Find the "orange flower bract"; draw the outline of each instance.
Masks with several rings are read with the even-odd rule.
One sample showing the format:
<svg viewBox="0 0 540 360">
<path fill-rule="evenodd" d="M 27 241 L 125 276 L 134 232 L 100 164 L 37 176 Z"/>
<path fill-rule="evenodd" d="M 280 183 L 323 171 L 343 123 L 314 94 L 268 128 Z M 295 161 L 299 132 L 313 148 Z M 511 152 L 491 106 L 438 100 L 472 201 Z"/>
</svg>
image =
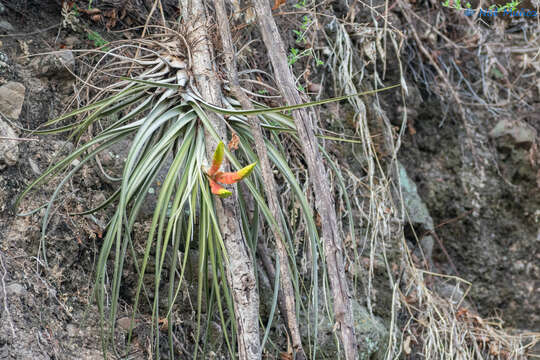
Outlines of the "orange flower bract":
<svg viewBox="0 0 540 360">
<path fill-rule="evenodd" d="M 214 194 L 224 198 L 232 195 L 232 192 L 224 188 L 221 184 L 233 184 L 247 177 L 253 170 L 257 162 L 255 162 L 235 172 L 220 172 L 219 169 L 224 158 L 224 143 L 220 142 L 215 150 L 211 167 L 207 172 L 211 191 Z"/>
</svg>

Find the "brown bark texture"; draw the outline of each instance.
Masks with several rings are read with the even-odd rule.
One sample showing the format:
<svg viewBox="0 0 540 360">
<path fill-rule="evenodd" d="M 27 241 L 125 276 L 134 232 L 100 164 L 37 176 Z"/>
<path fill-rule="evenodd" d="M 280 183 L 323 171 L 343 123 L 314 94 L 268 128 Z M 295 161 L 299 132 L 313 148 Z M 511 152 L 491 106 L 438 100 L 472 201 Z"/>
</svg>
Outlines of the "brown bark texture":
<svg viewBox="0 0 540 360">
<path fill-rule="evenodd" d="M 252 132 L 265 186 L 265 190 L 269 208 L 277 224 L 270 224 L 273 233 L 280 262 L 280 308 L 291 337 L 293 349 L 297 360 L 303 360 L 307 358 L 302 346 L 299 328 L 295 311 L 295 299 L 293 286 L 288 263 L 288 255 L 279 226 L 282 218 L 279 211 L 279 204 L 276 190 L 277 186 L 273 175 L 261 127 L 255 115 L 248 118 Z M 253 106 L 245 93 L 239 85 L 234 48 L 224 0 L 214 0 L 219 30 L 221 37 L 225 62 L 232 92 L 240 102 L 243 109 L 252 110 Z"/>
<path fill-rule="evenodd" d="M 356 360 L 358 355 L 357 344 L 354 331 L 354 325 L 349 290 L 344 266 L 342 241 L 339 237 L 335 209 L 329 183 L 322 158 L 314 132 L 314 114 L 304 109 L 293 111 L 293 116 L 307 165 L 315 196 L 315 204 L 322 221 L 322 238 L 332 295 L 335 320 L 340 332 L 340 337 L 344 347 L 346 359 L 351 360 Z M 253 0 L 259 26 L 274 72 L 275 79 L 281 94 L 288 105 L 294 105 L 304 103 L 295 85 L 294 76 L 287 61 L 287 54 L 277 26 L 272 15 L 268 0 Z"/>
<path fill-rule="evenodd" d="M 259 297 L 254 272 L 254 266 L 245 240 L 241 232 L 238 205 L 234 196 L 225 199 L 215 198 L 215 207 L 221 232 L 227 253 L 227 278 L 232 294 L 237 327 L 238 351 L 239 360 L 249 360 L 260 359 L 261 354 L 259 332 Z M 192 59 L 191 70 L 201 95 L 205 100 L 214 105 L 221 106 L 221 88 L 216 75 L 213 64 L 213 54 L 207 31 L 205 7 L 201 0 L 181 0 L 180 4 L 184 21 L 188 31 L 188 41 L 195 46 L 191 49 Z M 226 127 L 224 122 L 217 114 L 209 112 L 208 115 L 220 138 L 226 143 Z M 218 142 L 214 140 L 211 134 L 207 133 L 205 137 L 207 157 L 211 159 Z M 228 171 L 226 163 L 222 171 Z"/>
</svg>

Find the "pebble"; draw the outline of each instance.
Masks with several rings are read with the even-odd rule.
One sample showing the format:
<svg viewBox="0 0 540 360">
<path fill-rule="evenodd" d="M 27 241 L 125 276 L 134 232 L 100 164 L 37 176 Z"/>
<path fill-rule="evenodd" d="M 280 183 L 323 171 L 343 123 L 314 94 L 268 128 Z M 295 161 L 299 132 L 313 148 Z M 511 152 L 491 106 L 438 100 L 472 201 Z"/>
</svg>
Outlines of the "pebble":
<svg viewBox="0 0 540 360">
<path fill-rule="evenodd" d="M 19 142 L 17 141 L 18 137 L 12 128 L 8 124 L 8 123 L 0 119 L 0 168 L 1 170 L 5 165 L 12 166 L 16 164 L 18 160 L 19 156 Z"/>
<path fill-rule="evenodd" d="M 24 101 L 26 88 L 23 84 L 16 82 L 8 82 L 0 87 L 0 112 L 5 116 L 12 120 L 17 120 L 20 115 Z"/>
<path fill-rule="evenodd" d="M 38 76 L 42 76 L 50 78 L 71 78 L 73 77 L 72 73 L 75 67 L 75 59 L 72 50 L 65 50 L 34 59 L 31 63 L 32 68 L 38 73 Z"/>
<path fill-rule="evenodd" d="M 0 20 L 0 31 L 9 32 L 7 33 L 14 32 L 15 30 L 14 28 L 8 21 L 4 20 Z"/>
<path fill-rule="evenodd" d="M 14 283 L 7 286 L 6 287 L 6 291 L 7 295 L 23 296 L 26 294 L 26 290 L 23 285 L 16 283 Z"/>
<path fill-rule="evenodd" d="M 73 324 L 69 324 L 66 326 L 66 330 L 69 337 L 75 337 L 78 335 L 79 331 L 77 326 Z"/>
<path fill-rule="evenodd" d="M 123 317 L 117 320 L 117 326 L 126 331 L 129 331 L 131 324 L 131 318 L 129 317 Z M 137 327 L 135 323 L 133 327 Z"/>
<path fill-rule="evenodd" d="M 522 121 L 518 120 L 503 119 L 499 121 L 489 134 L 491 138 L 497 138 L 506 137 L 510 139 L 510 141 L 517 145 L 524 144 L 529 146 L 534 143 L 537 136 L 536 129 L 526 123 Z"/>
</svg>

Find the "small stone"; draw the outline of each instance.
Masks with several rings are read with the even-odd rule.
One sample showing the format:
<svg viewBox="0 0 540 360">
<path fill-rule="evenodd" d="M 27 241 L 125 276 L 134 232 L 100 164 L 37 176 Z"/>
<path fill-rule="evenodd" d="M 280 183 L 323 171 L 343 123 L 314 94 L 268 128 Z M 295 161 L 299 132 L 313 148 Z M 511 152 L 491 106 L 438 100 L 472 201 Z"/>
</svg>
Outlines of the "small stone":
<svg viewBox="0 0 540 360">
<path fill-rule="evenodd" d="M 318 83 L 312 83 L 310 82 L 308 86 L 308 90 L 313 93 L 319 93 L 321 91 L 322 87 L 322 85 Z"/>
<path fill-rule="evenodd" d="M 66 327 L 66 330 L 69 337 L 76 337 L 78 334 L 79 333 L 78 328 L 76 325 L 72 324 L 68 324 Z"/>
<path fill-rule="evenodd" d="M 123 317 L 117 320 L 117 326 L 126 331 L 130 331 L 129 330 L 131 326 L 131 318 L 129 317 Z M 136 326 L 136 322 L 133 326 L 134 327 Z"/>
<path fill-rule="evenodd" d="M 114 165 L 114 159 L 110 152 L 108 151 L 106 151 L 100 154 L 100 159 L 102 166 L 107 167 L 115 166 Z"/>
<path fill-rule="evenodd" d="M 80 43 L 80 39 L 78 37 L 74 36 L 69 36 L 64 39 L 65 46 L 69 48 L 73 48 L 76 44 Z"/>
<path fill-rule="evenodd" d="M 517 145 L 521 145 L 530 146 L 535 142 L 537 135 L 536 129 L 526 123 L 522 121 L 517 120 L 515 121 L 507 119 L 504 119 L 499 121 L 489 134 L 491 137 L 496 139 L 504 137 L 509 139 L 513 144 Z"/>
<path fill-rule="evenodd" d="M 38 165 L 33 159 L 29 157 L 28 160 L 28 162 L 32 171 L 35 175 L 41 175 L 41 170 L 40 170 Z"/>
<path fill-rule="evenodd" d="M 455 304 L 462 302 L 464 298 L 464 292 L 459 285 L 454 285 L 446 283 L 441 283 L 436 286 L 436 290 L 439 295 L 445 299 Z"/>
<path fill-rule="evenodd" d="M 7 123 L 0 119 L 0 169 L 3 164 L 10 166 L 16 165 L 19 155 L 18 141 L 17 140 L 18 138 L 14 131 Z"/>
<path fill-rule="evenodd" d="M 21 83 L 15 82 L 9 82 L 4 85 L 0 86 L 0 112 L 5 116 L 11 119 L 16 120 L 19 118 L 24 100 L 26 88 Z"/>
<path fill-rule="evenodd" d="M 518 260 L 514 262 L 512 266 L 512 271 L 513 269 L 514 273 L 523 273 L 526 267 L 525 263 L 522 261 L 520 260 Z"/>
<path fill-rule="evenodd" d="M 6 32 L 10 33 L 15 31 L 14 27 L 7 21 L 5 20 L 0 20 L 0 31 Z"/>
<path fill-rule="evenodd" d="M 11 295 L 17 296 L 20 297 L 25 295 L 26 294 L 26 290 L 23 285 L 16 283 L 14 283 L 7 286 L 6 287 L 6 292 L 8 296 Z"/>
<path fill-rule="evenodd" d="M 106 201 L 107 200 L 106 195 L 102 192 L 98 192 L 94 194 L 92 198 L 93 204 L 96 206 L 100 205 Z"/>
<path fill-rule="evenodd" d="M 71 78 L 75 67 L 75 59 L 72 51 L 68 50 L 58 52 L 34 59 L 31 63 L 32 68 L 41 76 L 60 78 Z"/>
</svg>

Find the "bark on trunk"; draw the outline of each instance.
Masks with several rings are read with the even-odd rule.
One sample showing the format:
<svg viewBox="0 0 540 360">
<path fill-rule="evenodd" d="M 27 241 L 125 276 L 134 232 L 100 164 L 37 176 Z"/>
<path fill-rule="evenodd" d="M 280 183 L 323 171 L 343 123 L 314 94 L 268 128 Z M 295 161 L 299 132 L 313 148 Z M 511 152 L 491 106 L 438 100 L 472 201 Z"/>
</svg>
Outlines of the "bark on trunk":
<svg viewBox="0 0 540 360">
<path fill-rule="evenodd" d="M 270 224 L 274 236 L 280 263 L 280 308 L 291 337 L 294 352 L 296 360 L 303 360 L 307 358 L 302 346 L 299 328 L 296 316 L 294 291 L 289 268 L 289 261 L 285 245 L 279 228 Z M 224 0 L 214 0 L 218 22 L 223 48 L 224 57 L 226 64 L 228 76 L 233 93 L 244 109 L 249 110 L 254 109 L 248 97 L 241 88 L 239 84 L 232 38 L 230 30 L 228 18 L 226 12 Z M 259 123 L 256 117 L 250 115 L 248 118 L 254 139 L 257 154 L 260 161 L 265 188 L 266 195 L 270 210 L 277 223 L 281 222 L 275 180 L 272 172 L 262 131 Z"/>
<path fill-rule="evenodd" d="M 312 112 L 303 109 L 292 112 L 297 129 L 315 194 L 316 206 L 322 221 L 322 238 L 334 304 L 334 316 L 340 331 L 340 337 L 344 347 L 346 359 L 351 360 L 357 360 L 357 344 L 354 332 L 353 316 L 348 286 L 344 268 L 342 242 L 338 235 L 337 221 L 332 196 L 329 190 L 330 186 L 325 171 L 322 159 L 314 132 L 313 123 L 314 117 Z M 268 55 L 274 69 L 274 75 L 279 89 L 287 104 L 292 105 L 299 104 L 303 102 L 295 86 L 293 73 L 289 67 L 285 50 L 279 31 L 272 15 L 268 0 L 253 0 L 254 5 L 263 39 L 268 51 Z"/>
<path fill-rule="evenodd" d="M 232 293 L 238 334 L 238 347 L 239 359 L 244 360 L 260 359 L 259 318 L 259 297 L 254 274 L 254 268 L 247 245 L 241 232 L 238 205 L 234 197 L 220 199 L 215 197 L 215 206 L 219 221 L 220 228 L 228 256 L 227 271 L 227 279 Z M 214 70 L 211 45 L 207 35 L 205 8 L 201 0 L 180 0 L 180 5 L 184 21 L 188 29 L 188 41 L 195 47 L 191 49 L 192 59 L 192 72 L 201 95 L 207 101 L 215 105 L 221 106 L 221 89 Z M 209 113 L 210 120 L 216 129 L 221 139 L 226 143 L 226 125 L 215 113 Z M 206 134 L 206 150 L 209 160 L 218 144 L 210 134 Z"/>
</svg>

